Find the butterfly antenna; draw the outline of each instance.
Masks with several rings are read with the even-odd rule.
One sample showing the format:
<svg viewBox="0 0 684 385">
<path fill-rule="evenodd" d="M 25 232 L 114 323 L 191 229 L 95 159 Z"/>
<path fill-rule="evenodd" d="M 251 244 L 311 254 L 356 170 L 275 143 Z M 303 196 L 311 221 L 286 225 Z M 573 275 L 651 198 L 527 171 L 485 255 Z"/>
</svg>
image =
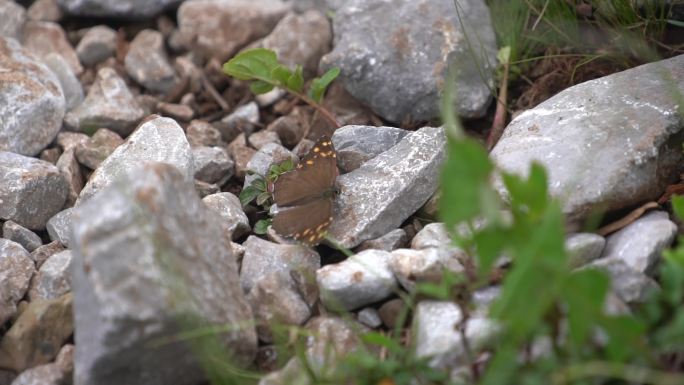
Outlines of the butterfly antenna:
<svg viewBox="0 0 684 385">
<path fill-rule="evenodd" d="M 338 250 L 343 253 L 346 257 L 351 257 L 354 253 L 349 249 L 343 246 L 336 240 L 328 235 L 326 235 L 324 239 L 334 248 Z"/>
</svg>

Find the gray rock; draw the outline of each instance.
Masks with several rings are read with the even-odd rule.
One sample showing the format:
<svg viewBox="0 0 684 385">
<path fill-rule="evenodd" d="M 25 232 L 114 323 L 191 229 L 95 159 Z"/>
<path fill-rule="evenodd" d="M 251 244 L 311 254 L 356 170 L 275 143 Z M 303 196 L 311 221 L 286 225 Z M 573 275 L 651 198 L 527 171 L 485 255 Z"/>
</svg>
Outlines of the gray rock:
<svg viewBox="0 0 684 385">
<path fill-rule="evenodd" d="M 221 134 L 215 127 L 206 121 L 198 120 L 192 120 L 186 129 L 186 136 L 191 147 L 210 146 L 210 147 L 217 146 L 224 146 L 225 144 L 222 139 Z"/>
<path fill-rule="evenodd" d="M 31 254 L 31 258 L 35 264 L 36 268 L 39 269 L 46 260 L 51 256 L 65 250 L 65 247 L 58 241 L 54 241 L 50 243 L 39 247 L 34 250 Z"/>
<path fill-rule="evenodd" d="M 274 104 L 287 94 L 285 91 L 279 88 L 274 88 L 274 89 L 266 93 L 255 96 L 256 103 L 262 108 L 270 106 Z"/>
<path fill-rule="evenodd" d="M 194 183 L 196 191 L 201 199 L 209 195 L 216 194 L 222 191 L 220 185 L 204 182 L 199 180 L 195 180 Z"/>
<path fill-rule="evenodd" d="M 316 272 L 316 278 L 323 303 L 328 309 L 339 310 L 353 310 L 365 305 L 380 301 L 388 297 L 397 290 L 397 282 L 390 268 L 392 255 L 386 251 L 376 250 L 366 250 L 354 255 L 339 263 L 324 266 Z"/>
<path fill-rule="evenodd" d="M 256 352 L 256 338 L 251 311 L 243 296 L 238 283 L 237 268 L 225 227 L 219 217 L 201 203 L 188 176 L 169 164 L 149 162 L 120 177 L 93 198 L 77 207 L 75 212 L 73 237 L 74 265 L 72 283 L 75 296 L 76 346 L 76 370 L 74 378 L 76 384 L 197 384 L 205 377 L 197 361 L 196 351 L 183 342 L 162 345 L 150 350 L 150 346 L 161 339 L 178 337 L 178 333 L 200 327 L 217 327 L 221 325 L 246 325 L 220 334 L 215 341 L 232 352 L 236 365 L 243 365 L 252 361 Z"/>
<path fill-rule="evenodd" d="M 2 324 L 15 314 L 17 308 L 17 304 L 24 296 L 29 286 L 30 280 L 34 273 L 35 269 L 34 265 L 27 251 L 17 243 L 9 240 L 0 238 L 0 282 L 3 282 L 0 286 L 0 324 Z"/>
<path fill-rule="evenodd" d="M 57 213 L 47 222 L 46 227 L 49 236 L 52 241 L 58 241 L 67 248 L 71 247 L 72 227 L 72 220 L 73 208 L 68 208 Z"/>
<path fill-rule="evenodd" d="M 322 375 L 347 355 L 357 350 L 361 343 L 360 335 L 366 332 L 367 328 L 360 324 L 340 318 L 328 316 L 322 316 L 309 320 L 306 332 L 311 337 L 306 339 L 306 347 L 304 357 L 307 361 L 308 370 L 312 370 L 314 375 Z M 311 377 L 297 357 L 293 357 L 282 369 L 271 373 L 261 379 L 258 385 L 306 385 L 311 384 Z"/>
<path fill-rule="evenodd" d="M 0 366 L 11 369 L 17 372 L 21 372 L 26 369 L 50 362 L 58 355 L 61 347 L 73 333 L 74 328 L 72 310 L 73 298 L 72 294 L 67 294 L 59 298 L 51 300 L 37 300 L 29 303 L 0 342 Z"/>
<path fill-rule="evenodd" d="M 81 39 L 76 47 L 76 52 L 82 64 L 89 67 L 96 65 L 115 55 L 117 43 L 117 32 L 105 25 L 99 25 L 88 29 L 88 30 Z"/>
<path fill-rule="evenodd" d="M 227 151 L 220 147 L 196 147 L 191 149 L 194 159 L 195 179 L 209 183 L 216 183 L 221 185 L 233 176 L 234 172 L 234 163 L 227 153 Z"/>
<path fill-rule="evenodd" d="M 218 214 L 219 214 L 226 224 L 233 240 L 235 240 L 248 233 L 252 229 L 249 225 L 249 220 L 244 212 L 240 203 L 240 198 L 228 192 L 208 195 L 201 199 L 203 203 Z"/>
<path fill-rule="evenodd" d="M 438 247 L 445 247 L 452 246 L 453 242 L 447 231 L 444 223 L 437 222 L 428 224 L 415 235 L 411 242 L 411 248 L 416 249 L 420 249 Z"/>
<path fill-rule="evenodd" d="M 68 385 L 72 384 L 73 370 L 74 365 L 73 358 L 74 345 L 67 344 L 62 347 L 53 363 L 41 365 L 28 369 L 22 372 L 11 385 Z"/>
<path fill-rule="evenodd" d="M 62 153 L 61 149 L 60 149 L 56 147 L 52 147 L 54 148 L 49 148 L 44 150 L 40 152 L 39 159 L 45 161 L 54 165 L 56 165 L 57 162 Z"/>
<path fill-rule="evenodd" d="M 658 285 L 653 279 L 629 266 L 624 261 L 614 258 L 601 258 L 582 268 L 596 268 L 606 272 L 611 277 L 611 289 L 622 300 L 629 304 L 637 304 L 645 302 L 648 297 L 654 290 L 658 290 Z"/>
<path fill-rule="evenodd" d="M 4 37 L 16 39 L 20 39 L 23 28 L 27 18 L 25 8 L 11 0 L 0 0 L 0 37 Z"/>
<path fill-rule="evenodd" d="M 341 192 L 336 201 L 335 218 L 329 230 L 330 236 L 338 241 L 343 247 L 351 248 L 366 240 L 376 238 L 400 226 L 402 222 L 417 210 L 430 198 L 437 188 L 439 180 L 439 171 L 445 158 L 445 135 L 442 128 L 425 127 L 408 135 L 400 142 L 389 150 L 368 161 L 361 167 L 349 173 L 338 177 L 337 182 Z"/>
<path fill-rule="evenodd" d="M 87 134 L 65 131 L 61 131 L 57 136 L 57 144 L 61 147 L 63 151 L 67 151 L 72 149 L 76 149 L 80 146 L 88 142 L 90 138 Z"/>
<path fill-rule="evenodd" d="M 176 122 L 169 118 L 154 117 L 140 125 L 127 139 L 124 143 L 117 148 L 95 171 L 82 191 L 77 202 L 79 204 L 88 199 L 98 191 L 107 186 L 131 169 L 144 163 L 155 162 L 167 163 L 176 166 L 190 183 L 193 179 L 194 173 L 192 152 L 182 129 Z"/>
<path fill-rule="evenodd" d="M 251 229 L 248 219 L 242 208 L 239 198 L 233 194 L 228 192 L 214 194 L 205 196 L 202 200 L 208 207 L 220 215 L 227 226 L 233 240 L 237 239 L 249 232 Z"/>
<path fill-rule="evenodd" d="M 357 126 L 350 125 L 337 129 L 331 139 L 337 152 L 338 164 L 340 170 L 344 173 L 350 172 L 360 167 L 363 163 L 388 150 L 401 141 L 410 132 L 399 128 L 391 127 Z"/>
<path fill-rule="evenodd" d="M 338 66 L 341 70 L 340 79 L 348 91 L 356 98 L 365 103 L 385 119 L 397 123 L 407 120 L 416 121 L 426 121 L 439 117 L 439 102 L 448 67 L 452 66 L 458 69 L 455 87 L 457 110 L 461 116 L 470 118 L 483 116 L 490 102 L 497 51 L 496 41 L 487 6 L 480 0 L 459 1 L 460 13 L 455 9 L 453 0 L 398 0 L 390 2 L 379 0 L 349 0 L 335 14 L 333 25 L 335 39 L 333 51 L 322 58 L 321 65 L 324 70 Z"/>
<path fill-rule="evenodd" d="M 378 312 L 375 308 L 367 307 L 358 312 L 357 316 L 357 320 L 361 323 L 373 329 L 379 328 L 382 324 L 382 321 Z"/>
<path fill-rule="evenodd" d="M 406 232 L 402 229 L 396 229 L 378 238 L 362 242 L 356 249 L 356 253 L 368 249 L 374 249 L 388 251 L 392 251 L 405 246 L 408 240 Z"/>
<path fill-rule="evenodd" d="M 32 252 L 42 245 L 42 240 L 38 235 L 13 221 L 9 220 L 2 225 L 2 238 L 4 238 L 16 242 L 29 252 Z"/>
<path fill-rule="evenodd" d="M 57 161 L 56 166 L 61 174 L 63 175 L 68 184 L 68 191 L 67 198 L 65 202 L 65 207 L 72 207 L 84 185 L 84 178 L 81 171 L 79 163 L 76 157 L 74 148 L 64 152 Z"/>
<path fill-rule="evenodd" d="M 83 68 L 73 47 L 67 38 L 66 34 L 61 25 L 53 22 L 43 21 L 28 21 L 25 25 L 23 30 L 22 45 L 39 57 L 44 57 L 51 53 L 54 53 L 62 56 L 71 69 L 73 73 L 78 76 L 83 72 Z"/>
<path fill-rule="evenodd" d="M 205 57 L 213 57 L 223 62 L 235 54 L 240 48 L 253 41 L 268 34 L 290 8 L 279 0 L 190 0 L 184 2 L 178 9 L 177 17 L 181 37 L 186 47 Z"/>
<path fill-rule="evenodd" d="M 492 158 L 503 170 L 519 174 L 526 174 L 532 161 L 540 162 L 547 169 L 550 194 L 563 200 L 563 210 L 570 220 L 581 220 L 597 210 L 608 211 L 622 208 L 659 197 L 667 184 L 679 177 L 682 161 L 682 136 L 678 134 L 684 125 L 677 110 L 677 95 L 684 95 L 684 54 L 673 58 L 644 65 L 568 88 L 530 110 L 523 112 L 508 125 L 503 136 L 490 154 Z M 592 167 L 599 164 L 604 167 Z"/>
<path fill-rule="evenodd" d="M 56 299 L 71 291 L 71 271 L 73 258 L 71 250 L 66 250 L 50 256 L 42 265 L 36 274 L 32 278 L 27 295 L 30 302 L 39 299 Z"/>
<path fill-rule="evenodd" d="M 70 111 L 81 103 L 83 102 L 84 96 L 83 90 L 81 84 L 64 58 L 55 52 L 45 55 L 42 59 L 49 69 L 54 73 L 58 80 L 65 98 L 65 110 Z"/>
<path fill-rule="evenodd" d="M 599 258 L 606 244 L 605 238 L 597 234 L 589 233 L 578 233 L 570 235 L 566 238 L 565 245 L 569 258 L 569 265 L 572 267 L 579 267 L 591 262 Z"/>
<path fill-rule="evenodd" d="M 241 132 L 252 132 L 255 126 L 260 121 L 259 106 L 254 102 L 250 102 L 238 107 L 230 114 L 225 117 L 221 120 L 221 125 L 217 126 L 222 135 L 224 140 L 230 142 L 234 140 Z"/>
<path fill-rule="evenodd" d="M 298 160 L 294 154 L 280 144 L 274 143 L 268 143 L 254 154 L 246 165 L 246 169 L 261 175 L 266 175 L 270 166 L 273 164 L 277 164 L 290 159 L 296 164 Z M 246 175 L 243 188 L 249 186 L 253 180 L 258 176 L 256 175 Z"/>
<path fill-rule="evenodd" d="M 248 138 L 249 144 L 253 147 L 258 150 L 262 148 L 266 145 L 270 143 L 274 143 L 280 145 L 282 145 L 281 141 L 277 132 L 272 131 L 268 130 L 262 130 L 251 134 Z"/>
<path fill-rule="evenodd" d="M 262 40 L 260 46 L 275 51 L 280 62 L 293 69 L 298 65 L 302 66 L 306 78 L 317 75 L 319 63 L 322 56 L 330 51 L 332 39 L 332 28 L 326 16 L 314 9 L 300 14 L 290 13 L 281 19 L 270 34 Z"/>
<path fill-rule="evenodd" d="M 248 294 L 247 299 L 251 306 L 257 322 L 257 330 L 260 340 L 269 343 L 273 341 L 273 332 L 283 333 L 282 329 L 271 329 L 275 326 L 281 328 L 285 326 L 301 326 L 311 317 L 312 311 L 296 289 L 295 284 L 289 274 L 284 274 L 280 271 L 274 271 L 259 278 Z"/>
<path fill-rule="evenodd" d="M 61 10 L 57 4 L 57 0 L 35 0 L 30 6 L 27 11 L 27 15 L 30 20 L 46 21 L 57 22 L 61 21 L 63 14 Z"/>
<path fill-rule="evenodd" d="M 14 39 L 7 39 L 0 36 L 0 72 L 5 80 L 0 85 L 0 151 L 9 151 L 24 155 L 33 156 L 39 153 L 54 139 L 61 127 L 65 109 L 65 100 L 58 79 L 44 64 L 38 61 Z M 23 102 L 17 104 L 18 99 Z"/>
<path fill-rule="evenodd" d="M 0 219 L 11 220 L 23 226 L 33 230 L 43 230 L 49 218 L 62 209 L 66 199 L 68 190 L 67 182 L 64 177 L 54 165 L 44 161 L 8 152 L 0 151 L 0 210 Z"/>
<path fill-rule="evenodd" d="M 170 117 L 180 121 L 187 122 L 191 120 L 195 116 L 195 112 L 190 106 L 182 104 L 161 102 L 156 107 L 158 114 L 163 116 Z M 175 88 L 178 85 L 174 85 Z"/>
<path fill-rule="evenodd" d="M 462 312 L 455 303 L 440 301 L 422 301 L 417 304 L 413 321 L 413 330 L 415 330 L 415 353 L 418 358 L 430 357 L 430 364 L 435 367 L 448 367 L 458 363 L 465 363 L 467 360 L 461 333 L 457 328 L 458 323 L 462 320 Z M 499 328 L 493 320 L 480 317 L 474 317 L 469 319 L 465 326 L 465 335 L 472 353 L 475 354 L 498 334 Z"/>
<path fill-rule="evenodd" d="M 311 115 L 307 109 L 301 106 L 293 107 L 291 114 L 285 116 L 281 116 L 276 119 L 267 126 L 267 131 L 272 131 L 276 133 L 279 138 L 279 140 L 286 148 L 294 148 L 300 143 L 309 130 Z M 252 137 L 250 137 L 250 141 L 252 141 Z"/>
<path fill-rule="evenodd" d="M 637 271 L 647 274 L 652 274 L 661 257 L 662 251 L 671 245 L 677 234 L 677 226 L 674 222 L 670 221 L 667 213 L 662 211 L 651 211 L 619 231 L 609 236 L 602 254 L 601 259 L 615 259 L 620 260 Z"/>
<path fill-rule="evenodd" d="M 164 45 L 164 37 L 160 32 L 150 29 L 145 29 L 137 34 L 130 44 L 129 49 L 124 61 L 126 70 L 129 76 L 149 90 L 161 93 L 167 93 L 178 83 L 178 79 L 174 70 L 169 61 Z"/>
<path fill-rule="evenodd" d="M 418 250 L 410 249 L 399 249 L 392 251 L 392 257 L 390 263 L 391 270 L 402 286 L 408 291 L 414 291 L 416 282 L 439 282 L 442 278 L 445 270 L 455 273 L 460 273 L 465 270 L 458 258 L 462 254 L 456 253 L 444 247 L 432 247 Z"/>
<path fill-rule="evenodd" d="M 76 148 L 75 154 L 79 162 L 85 166 L 93 170 L 97 169 L 103 161 L 113 153 L 116 148 L 124 143 L 124 140 L 116 133 L 105 128 L 102 128 L 97 130 L 93 136 L 88 138 L 87 140 Z"/>
<path fill-rule="evenodd" d="M 77 131 L 92 133 L 98 128 L 105 127 L 114 131 L 123 136 L 129 135 L 135 126 L 143 119 L 145 112 L 138 103 L 129 90 L 124 81 L 113 68 L 103 67 L 98 72 L 94 83 L 90 88 L 84 102 L 65 115 L 64 122 L 67 128 Z"/>
<path fill-rule="evenodd" d="M 240 281 L 244 292 L 248 293 L 260 278 L 272 272 L 280 272 L 284 274 L 290 274 L 291 271 L 301 271 L 306 275 L 313 275 L 315 271 L 320 268 L 320 256 L 313 249 L 299 245 L 285 245 L 269 242 L 255 236 L 251 236 L 242 244 L 245 248 L 245 254 L 243 258 L 240 274 Z"/>
<path fill-rule="evenodd" d="M 148 19 L 162 12 L 179 4 L 185 0 L 119 0 L 115 2 L 104 0 L 57 0 L 59 6 L 63 9 L 66 14 L 81 16 L 110 17 L 115 18 Z"/>
</svg>

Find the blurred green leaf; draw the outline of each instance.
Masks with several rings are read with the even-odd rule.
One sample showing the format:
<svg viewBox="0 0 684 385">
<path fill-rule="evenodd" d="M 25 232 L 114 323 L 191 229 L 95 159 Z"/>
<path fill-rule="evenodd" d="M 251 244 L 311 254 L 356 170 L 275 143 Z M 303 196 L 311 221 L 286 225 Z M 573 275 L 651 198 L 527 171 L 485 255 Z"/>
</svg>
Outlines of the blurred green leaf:
<svg viewBox="0 0 684 385">
<path fill-rule="evenodd" d="M 393 353 L 398 354 L 402 352 L 402 346 L 398 342 L 387 336 L 379 332 L 370 332 L 362 335 L 361 338 L 363 342 L 370 344 L 387 348 L 388 351 Z"/>
<path fill-rule="evenodd" d="M 241 52 L 224 64 L 223 69 L 225 73 L 238 79 L 243 80 L 251 80 L 255 79 L 266 80 L 272 80 L 272 71 L 279 65 L 275 51 L 262 48 L 256 48 Z"/>
<path fill-rule="evenodd" d="M 287 79 L 285 83 L 288 88 L 296 92 L 301 92 L 303 88 L 304 84 L 303 72 L 302 68 L 299 64 L 295 70 Z M 320 99 L 315 101 L 320 102 Z"/>
<path fill-rule="evenodd" d="M 284 85 L 287 84 L 289 78 L 293 75 L 292 71 L 283 65 L 279 65 L 274 68 L 272 73 L 273 77 L 273 79 L 277 80 L 278 82 Z"/>
<path fill-rule="evenodd" d="M 256 95 L 264 94 L 271 91 L 274 87 L 273 85 L 263 81 L 259 80 L 252 82 L 249 87 L 250 87 L 250 91 Z"/>
<path fill-rule="evenodd" d="M 263 206 L 270 198 L 271 200 L 271 193 L 267 192 L 261 192 L 256 198 L 256 204 L 260 206 Z"/>
<path fill-rule="evenodd" d="M 673 210 L 677 216 L 680 220 L 684 220 L 684 196 L 680 195 L 673 195 L 671 201 Z"/>
<path fill-rule="evenodd" d="M 253 200 L 260 194 L 261 194 L 261 191 L 253 186 L 250 185 L 245 188 L 241 191 L 239 196 L 240 202 L 242 206 L 246 206 L 248 204 Z"/>
<path fill-rule="evenodd" d="M 313 79 L 309 92 L 309 96 L 316 102 L 320 102 L 328 86 L 338 77 L 340 73 L 340 68 L 334 67 L 327 71 L 324 75 L 319 78 Z"/>
<path fill-rule="evenodd" d="M 578 348 L 582 346 L 586 341 L 595 327 L 596 321 L 601 319 L 603 312 L 604 301 L 609 288 L 609 279 L 603 271 L 592 269 L 586 269 L 572 274 L 565 282 L 564 288 L 562 290 L 563 296 L 568 305 L 568 316 L 570 341 Z"/>
<path fill-rule="evenodd" d="M 270 218 L 268 219 L 262 219 L 256 222 L 255 226 L 254 227 L 254 232 L 257 234 L 261 235 L 266 234 L 267 230 L 267 228 L 271 225 L 272 221 Z"/>
</svg>

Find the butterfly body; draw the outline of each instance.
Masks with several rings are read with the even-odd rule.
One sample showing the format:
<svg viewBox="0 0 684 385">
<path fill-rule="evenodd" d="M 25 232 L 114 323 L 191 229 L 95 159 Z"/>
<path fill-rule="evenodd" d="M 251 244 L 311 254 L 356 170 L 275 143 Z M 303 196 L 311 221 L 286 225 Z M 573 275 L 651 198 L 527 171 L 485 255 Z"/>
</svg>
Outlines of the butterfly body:
<svg viewBox="0 0 684 385">
<path fill-rule="evenodd" d="M 280 175 L 273 185 L 273 200 L 277 207 L 277 211 L 273 219 L 272 225 L 274 230 L 283 236 L 290 237 L 310 245 L 316 245 L 323 239 L 332 221 L 333 201 L 337 191 L 335 182 L 338 172 L 336 154 L 330 138 L 324 136 L 317 141 L 309 152 L 302 159 L 295 169 Z"/>
</svg>

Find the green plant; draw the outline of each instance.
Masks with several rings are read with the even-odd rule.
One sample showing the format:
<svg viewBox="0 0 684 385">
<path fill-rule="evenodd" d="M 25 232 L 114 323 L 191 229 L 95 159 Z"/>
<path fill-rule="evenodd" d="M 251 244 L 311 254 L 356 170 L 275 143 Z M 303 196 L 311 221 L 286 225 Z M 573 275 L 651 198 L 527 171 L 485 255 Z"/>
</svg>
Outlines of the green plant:
<svg viewBox="0 0 684 385">
<path fill-rule="evenodd" d="M 317 111 L 336 128 L 340 126 L 333 115 L 320 104 L 328 86 L 336 79 L 340 72 L 339 68 L 332 68 L 320 77 L 312 80 L 307 92 L 304 91 L 305 83 L 302 73 L 302 66 L 297 66 L 293 71 L 278 61 L 275 51 L 263 48 L 256 48 L 241 52 L 224 64 L 223 69 L 226 74 L 237 79 L 251 81 L 250 90 L 256 94 L 262 94 L 271 91 L 274 87 L 278 87 L 293 95 L 311 106 Z"/>
<path fill-rule="evenodd" d="M 252 171 L 248 171 L 248 174 L 254 176 L 249 186 L 245 187 L 240 193 L 239 198 L 242 205 L 245 206 L 255 200 L 257 205 L 261 206 L 268 211 L 272 201 L 272 196 L 270 188 L 280 175 L 286 172 L 291 171 L 294 167 L 293 160 L 289 159 L 278 164 L 272 164 L 269 169 L 266 175 L 261 175 Z M 268 227 L 271 223 L 271 218 L 258 220 L 254 228 L 255 233 L 260 234 L 265 234 Z"/>
</svg>

